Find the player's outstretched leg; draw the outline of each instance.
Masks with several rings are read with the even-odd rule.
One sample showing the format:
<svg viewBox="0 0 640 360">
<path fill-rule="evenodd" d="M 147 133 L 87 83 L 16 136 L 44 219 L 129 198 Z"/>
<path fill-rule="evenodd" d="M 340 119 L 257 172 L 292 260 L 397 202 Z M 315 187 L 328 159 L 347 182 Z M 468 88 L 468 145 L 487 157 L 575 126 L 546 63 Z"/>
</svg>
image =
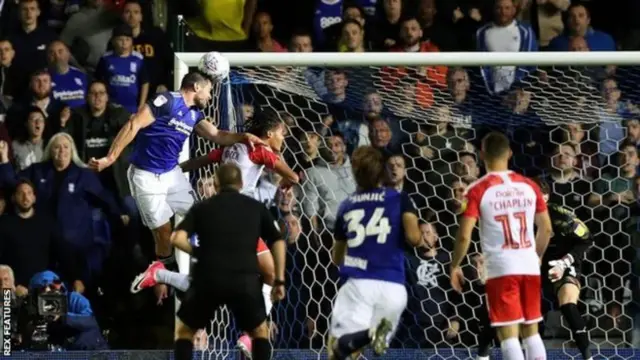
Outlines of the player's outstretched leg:
<svg viewBox="0 0 640 360">
<path fill-rule="evenodd" d="M 564 283 L 558 290 L 557 294 L 561 312 L 564 318 L 567 322 L 571 331 L 574 340 L 580 352 L 585 360 L 591 360 L 592 358 L 586 325 L 579 311 L 577 304 L 580 290 L 579 287 L 571 283 Z"/>
<path fill-rule="evenodd" d="M 376 355 L 380 355 L 384 354 L 388 346 L 388 335 L 392 332 L 393 327 L 390 321 L 386 319 L 382 319 L 378 325 L 374 328 L 340 336 L 334 343 L 332 351 L 333 360 L 344 360 L 349 358 L 351 354 L 355 353 L 368 345 L 371 345 Z"/>
<path fill-rule="evenodd" d="M 167 284 L 183 292 L 184 292 L 190 287 L 190 280 L 188 275 L 167 270 L 161 261 L 154 261 L 144 272 L 135 277 L 131 285 L 131 292 L 136 293 L 144 289 L 153 287 L 158 284 Z"/>
</svg>

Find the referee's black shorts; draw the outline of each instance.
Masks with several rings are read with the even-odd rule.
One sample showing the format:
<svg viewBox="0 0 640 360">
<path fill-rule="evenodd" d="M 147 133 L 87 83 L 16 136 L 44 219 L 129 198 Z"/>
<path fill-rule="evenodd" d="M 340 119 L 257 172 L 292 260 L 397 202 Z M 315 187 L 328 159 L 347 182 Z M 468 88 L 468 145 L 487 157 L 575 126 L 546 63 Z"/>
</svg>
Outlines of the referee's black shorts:
<svg viewBox="0 0 640 360">
<path fill-rule="evenodd" d="M 198 280 L 194 279 L 186 293 L 177 314 L 178 318 L 191 329 L 202 329 L 208 327 L 217 309 L 224 305 L 231 311 L 238 327 L 244 331 L 251 331 L 258 327 L 267 317 L 261 282 L 258 276 L 247 276 L 239 277 L 229 276 L 228 278 L 210 281 Z"/>
</svg>

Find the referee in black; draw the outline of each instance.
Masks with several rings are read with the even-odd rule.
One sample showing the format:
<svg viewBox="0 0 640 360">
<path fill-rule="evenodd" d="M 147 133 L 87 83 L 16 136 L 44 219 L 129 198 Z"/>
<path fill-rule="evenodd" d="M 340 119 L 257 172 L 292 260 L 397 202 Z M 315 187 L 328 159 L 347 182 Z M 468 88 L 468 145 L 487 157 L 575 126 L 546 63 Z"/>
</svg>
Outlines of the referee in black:
<svg viewBox="0 0 640 360">
<path fill-rule="evenodd" d="M 193 353 L 193 338 L 196 331 L 206 327 L 220 306 L 225 305 L 230 309 L 239 327 L 252 337 L 252 360 L 270 360 L 272 352 L 266 320 L 267 316 L 264 302 L 256 252 L 257 242 L 260 237 L 270 245 L 274 259 L 276 280 L 273 287 L 272 297 L 275 302 L 285 297 L 284 283 L 286 246 L 276 222 L 262 203 L 239 193 L 243 186 L 241 171 L 235 164 L 224 164 L 217 169 L 216 176 L 220 189 L 219 194 L 193 206 L 173 233 L 171 239 L 173 246 L 192 255 L 196 260 L 191 274 L 192 280 L 178 311 L 178 320 L 175 327 L 175 360 L 191 360 Z M 190 244 L 189 237 L 197 233 L 200 246 L 194 249 Z"/>
</svg>

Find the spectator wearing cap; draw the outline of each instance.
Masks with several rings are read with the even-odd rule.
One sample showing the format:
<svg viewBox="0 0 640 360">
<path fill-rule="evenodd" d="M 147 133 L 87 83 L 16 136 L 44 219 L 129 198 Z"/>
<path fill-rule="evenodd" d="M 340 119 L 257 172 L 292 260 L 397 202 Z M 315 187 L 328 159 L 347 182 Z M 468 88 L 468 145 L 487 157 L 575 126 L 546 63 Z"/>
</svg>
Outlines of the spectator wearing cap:
<svg viewBox="0 0 640 360">
<path fill-rule="evenodd" d="M 46 52 L 47 46 L 58 37 L 52 29 L 38 21 L 41 13 L 39 4 L 37 0 L 20 0 L 20 27 L 11 32 L 8 38 L 15 50 L 15 57 L 14 61 L 29 72 L 46 67 Z"/>
<path fill-rule="evenodd" d="M 69 61 L 71 55 L 67 46 L 61 40 L 56 40 L 49 45 L 48 50 L 49 72 L 52 82 L 52 93 L 53 99 L 58 100 L 62 102 L 71 108 L 75 108 L 84 105 L 85 101 L 88 84 L 87 75 L 82 71 L 76 67 L 70 66 Z"/>
<path fill-rule="evenodd" d="M 477 50 L 484 52 L 533 52 L 538 51 L 538 47 L 535 33 L 531 27 L 516 20 L 517 7 L 514 0 L 496 0 L 494 8 L 494 21 L 484 26 L 477 31 L 476 36 Z M 527 76 L 529 69 L 524 67 L 508 66 L 484 66 L 480 70 L 485 87 L 489 94 L 500 94 L 510 89 L 512 85 Z"/>
<path fill-rule="evenodd" d="M 109 96 L 113 104 L 120 105 L 132 114 L 136 113 L 145 103 L 147 99 L 149 91 L 149 80 L 144 61 L 143 55 L 138 52 L 133 50 L 133 32 L 129 25 L 125 24 L 115 28 L 113 32 L 112 44 L 114 50 L 106 52 L 101 59 L 96 70 L 95 78 L 107 84 Z"/>
<path fill-rule="evenodd" d="M 591 27 L 591 17 L 588 9 L 584 4 L 576 3 L 570 6 L 568 10 L 568 18 L 567 27 L 565 33 L 558 36 L 551 40 L 549 45 L 549 49 L 555 51 L 568 51 L 571 37 L 582 37 L 586 40 L 588 47 L 591 51 L 615 51 L 616 47 L 614 39 L 608 34 L 602 31 L 596 30 Z"/>
<path fill-rule="evenodd" d="M 45 142 L 43 138 L 45 129 L 46 117 L 42 110 L 36 107 L 31 107 L 28 112 L 25 124 L 26 128 L 26 137 L 14 140 L 12 144 L 13 157 L 16 168 L 21 171 L 33 164 L 42 161 Z"/>
<path fill-rule="evenodd" d="M 131 27 L 133 36 L 133 49 L 144 56 L 144 62 L 150 84 L 150 93 L 157 93 L 167 91 L 172 88 L 173 78 L 172 74 L 174 57 L 170 42 L 166 34 L 158 27 L 146 23 L 145 21 L 143 5 L 140 0 L 127 0 L 124 4 L 122 19 L 125 23 Z"/>
</svg>

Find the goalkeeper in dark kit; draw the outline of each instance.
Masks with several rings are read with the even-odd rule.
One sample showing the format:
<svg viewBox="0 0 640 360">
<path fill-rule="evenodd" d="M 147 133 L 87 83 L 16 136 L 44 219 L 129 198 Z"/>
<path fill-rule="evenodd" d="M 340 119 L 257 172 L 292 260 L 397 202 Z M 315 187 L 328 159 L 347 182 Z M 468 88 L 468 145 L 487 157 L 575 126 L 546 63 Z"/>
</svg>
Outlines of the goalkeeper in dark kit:
<svg viewBox="0 0 640 360">
<path fill-rule="evenodd" d="M 547 277 L 549 281 L 544 284 L 545 289 L 550 288 L 555 293 L 558 306 L 565 320 L 568 324 L 577 347 L 585 360 L 592 360 L 589 341 L 585 323 L 578 309 L 578 305 L 581 285 L 580 286 L 581 266 L 593 241 L 593 236 L 585 224 L 571 211 L 558 204 L 548 203 L 548 210 L 552 222 L 553 236 L 545 253 L 542 262 L 541 275 Z M 489 359 L 489 355 L 492 343 L 495 336 L 495 330 L 486 324 L 482 328 L 485 333 L 479 336 L 478 355 L 479 360 Z M 546 200 L 548 200 L 550 190 L 548 184 L 541 178 L 536 178 L 535 181 L 539 186 Z"/>
</svg>

